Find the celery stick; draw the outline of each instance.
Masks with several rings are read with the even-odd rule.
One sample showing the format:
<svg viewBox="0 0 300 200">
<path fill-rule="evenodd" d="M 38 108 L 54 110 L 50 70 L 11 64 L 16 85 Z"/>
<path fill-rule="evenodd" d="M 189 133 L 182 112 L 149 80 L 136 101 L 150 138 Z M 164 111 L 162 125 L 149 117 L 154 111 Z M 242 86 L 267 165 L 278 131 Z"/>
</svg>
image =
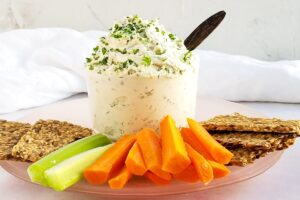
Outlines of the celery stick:
<svg viewBox="0 0 300 200">
<path fill-rule="evenodd" d="M 52 188 L 57 191 L 62 191 L 76 183 L 83 177 L 83 171 L 97 160 L 111 145 L 108 145 L 104 146 L 89 150 L 72 157 L 45 171 L 44 175 L 47 181 L 48 186 Z"/>
<path fill-rule="evenodd" d="M 65 146 L 51 153 L 43 158 L 32 164 L 28 167 L 27 171 L 30 177 L 32 182 L 38 183 L 42 185 L 47 186 L 47 182 L 45 179 L 44 175 L 44 171 L 73 156 L 88 150 L 101 146 L 106 145 L 110 143 L 110 140 L 105 136 L 101 134 L 96 134 L 76 141 Z"/>
</svg>

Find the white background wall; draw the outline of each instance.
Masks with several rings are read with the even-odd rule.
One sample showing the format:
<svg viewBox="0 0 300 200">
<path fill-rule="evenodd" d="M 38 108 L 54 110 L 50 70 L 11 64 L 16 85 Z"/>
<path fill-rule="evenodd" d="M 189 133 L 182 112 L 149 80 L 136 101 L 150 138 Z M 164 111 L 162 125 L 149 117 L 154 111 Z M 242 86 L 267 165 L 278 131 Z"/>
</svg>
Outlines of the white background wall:
<svg viewBox="0 0 300 200">
<path fill-rule="evenodd" d="M 180 0 L 0 0 L 0 31 L 6 31 L 11 29 L 24 28 L 49 27 L 67 27 L 79 30 L 87 30 L 96 29 L 105 30 L 111 25 L 113 21 L 126 15 L 135 13 L 139 14 L 143 17 L 160 18 L 162 23 L 168 28 L 184 38 L 201 22 L 210 15 L 220 10 L 224 10 L 228 13 L 224 22 L 212 36 L 204 42 L 201 48 L 226 52 L 226 53 L 247 55 L 266 60 L 295 59 L 300 59 L 300 0 Z"/>
</svg>

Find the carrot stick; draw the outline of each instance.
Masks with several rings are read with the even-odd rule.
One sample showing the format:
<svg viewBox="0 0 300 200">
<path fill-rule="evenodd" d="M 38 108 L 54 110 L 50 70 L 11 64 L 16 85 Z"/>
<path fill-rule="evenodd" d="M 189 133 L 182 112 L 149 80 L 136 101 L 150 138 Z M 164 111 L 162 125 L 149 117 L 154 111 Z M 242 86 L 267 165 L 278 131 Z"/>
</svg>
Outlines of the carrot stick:
<svg viewBox="0 0 300 200">
<path fill-rule="evenodd" d="M 147 171 L 147 169 L 143 158 L 142 155 L 141 151 L 137 143 L 137 141 L 132 147 L 127 156 L 125 163 L 127 168 L 132 174 L 141 176 L 142 175 Z"/>
<path fill-rule="evenodd" d="M 189 118 L 187 120 L 190 128 L 195 135 L 197 139 L 202 145 L 210 154 L 214 159 L 216 162 L 223 164 L 228 164 L 232 158 L 233 156 L 233 154 L 223 146 L 214 139 L 199 123 Z"/>
<path fill-rule="evenodd" d="M 153 173 L 149 171 L 147 171 L 144 175 L 145 177 L 154 183 L 158 185 L 166 185 L 170 183 L 170 180 L 166 180 L 161 178 Z"/>
<path fill-rule="evenodd" d="M 208 160 L 210 161 L 208 161 L 211 166 L 212 166 L 213 170 L 214 178 L 219 178 L 227 176 L 230 172 L 230 171 L 225 165 L 212 161 Z"/>
<path fill-rule="evenodd" d="M 161 168 L 162 166 L 162 156 L 161 147 L 158 136 L 153 129 L 148 128 L 144 128 L 138 133 L 137 138 L 137 142 L 139 146 L 143 156 L 147 169 L 154 173 L 156 175 L 163 179 L 167 180 L 171 180 L 171 174 L 162 170 Z"/>
<path fill-rule="evenodd" d="M 207 160 L 200 154 L 195 150 L 188 144 L 186 144 L 186 148 L 189 156 L 193 164 L 200 179 L 204 184 L 208 184 L 214 178 L 213 175 L 213 170 L 211 166 Z"/>
<path fill-rule="evenodd" d="M 178 174 L 175 174 L 173 175 L 175 179 L 180 180 L 186 182 L 193 182 L 191 183 L 195 182 L 200 181 L 200 179 L 194 166 L 195 165 L 189 165 L 187 168 Z"/>
<path fill-rule="evenodd" d="M 124 166 L 117 175 L 109 180 L 108 183 L 111 189 L 122 189 L 125 185 L 131 178 L 132 177 L 132 173 L 128 170 L 126 166 Z"/>
<path fill-rule="evenodd" d="M 121 168 L 123 165 L 127 155 L 130 149 L 136 140 L 136 135 L 125 135 L 120 139 L 100 157 L 100 158 L 84 171 L 84 176 L 87 181 L 91 184 L 102 184 L 107 181 L 108 177 L 110 177 L 112 173 Z"/>
<path fill-rule="evenodd" d="M 205 157 L 206 159 L 210 160 L 214 160 L 207 150 L 204 148 L 190 128 L 182 128 L 181 131 L 182 136 L 184 141 L 190 145 L 192 147 L 199 153 Z"/>
<path fill-rule="evenodd" d="M 186 151 L 184 142 L 182 137 L 179 131 L 176 126 L 174 121 L 171 117 L 171 116 L 168 115 L 161 121 L 160 126 L 161 133 L 162 153 L 162 169 L 170 173 L 175 174 L 179 173 L 189 166 L 191 162 L 188 156 Z"/>
</svg>

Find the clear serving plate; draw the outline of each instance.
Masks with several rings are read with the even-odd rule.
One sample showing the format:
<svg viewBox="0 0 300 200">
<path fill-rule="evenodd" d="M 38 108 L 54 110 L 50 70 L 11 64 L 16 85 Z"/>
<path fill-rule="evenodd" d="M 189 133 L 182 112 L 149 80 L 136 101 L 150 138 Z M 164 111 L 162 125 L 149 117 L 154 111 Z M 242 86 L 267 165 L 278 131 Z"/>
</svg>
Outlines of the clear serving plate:
<svg viewBox="0 0 300 200">
<path fill-rule="evenodd" d="M 120 190 L 111 190 L 107 185 L 95 186 L 87 184 L 85 181 L 81 181 L 67 190 L 68 191 L 78 192 L 99 195 L 107 197 L 139 197 L 137 198 L 191 193 L 221 187 L 250 179 L 264 172 L 275 164 L 280 158 L 282 151 L 272 153 L 265 157 L 257 160 L 255 163 L 245 167 L 230 167 L 231 173 L 230 175 L 224 178 L 214 180 L 208 185 L 204 185 L 200 183 L 189 183 L 174 181 L 169 185 L 163 186 L 156 186 L 143 178 L 135 177 L 128 183 L 124 189 Z M 56 104 L 37 109 L 33 112 L 19 121 L 32 123 L 39 119 L 53 119 L 64 120 L 87 127 L 91 127 L 91 120 L 87 98 L 79 99 Z M 198 121 L 207 119 L 220 114 L 229 114 L 236 112 L 250 116 L 262 116 L 261 114 L 245 106 L 239 104 L 217 99 L 200 97 L 198 100 L 197 117 Z M 30 182 L 26 170 L 29 164 L 15 161 L 1 161 L 0 164 L 7 172 L 25 181 Z"/>
</svg>

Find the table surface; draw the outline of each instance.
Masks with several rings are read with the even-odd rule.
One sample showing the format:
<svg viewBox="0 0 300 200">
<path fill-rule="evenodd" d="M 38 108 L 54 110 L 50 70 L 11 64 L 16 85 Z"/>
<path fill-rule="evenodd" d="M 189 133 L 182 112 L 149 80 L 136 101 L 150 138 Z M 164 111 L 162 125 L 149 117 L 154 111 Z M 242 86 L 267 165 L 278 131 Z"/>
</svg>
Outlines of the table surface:
<svg viewBox="0 0 300 200">
<path fill-rule="evenodd" d="M 172 199 L 196 199 L 205 198 L 206 200 L 215 199 L 247 199 L 251 200 L 266 199 L 279 200 L 283 199 L 294 200 L 299 199 L 300 191 L 300 186 L 299 182 L 300 176 L 300 161 L 299 157 L 300 147 L 300 143 L 298 140 L 295 145 L 285 151 L 281 159 L 270 169 L 261 175 L 247 181 L 224 187 L 191 195 L 172 196 Z M 55 192 L 49 189 L 45 188 L 22 181 L 9 174 L 0 167 L 0 189 L 1 199 L 10 200 L 15 200 L 19 199 L 26 200 L 30 200 L 41 199 L 46 200 L 55 199 L 72 200 L 83 199 L 87 200 L 102 199 L 100 197 L 68 192 Z M 259 103 L 239 102 L 242 104 L 253 108 L 269 117 L 279 117 L 285 119 L 300 119 L 300 104 L 263 103 Z M 30 109 L 8 114 L 0 115 L 0 119 L 14 120 L 34 111 L 34 109 Z M 82 97 L 82 95 L 78 95 L 76 96 L 69 99 L 72 99 Z"/>
</svg>

